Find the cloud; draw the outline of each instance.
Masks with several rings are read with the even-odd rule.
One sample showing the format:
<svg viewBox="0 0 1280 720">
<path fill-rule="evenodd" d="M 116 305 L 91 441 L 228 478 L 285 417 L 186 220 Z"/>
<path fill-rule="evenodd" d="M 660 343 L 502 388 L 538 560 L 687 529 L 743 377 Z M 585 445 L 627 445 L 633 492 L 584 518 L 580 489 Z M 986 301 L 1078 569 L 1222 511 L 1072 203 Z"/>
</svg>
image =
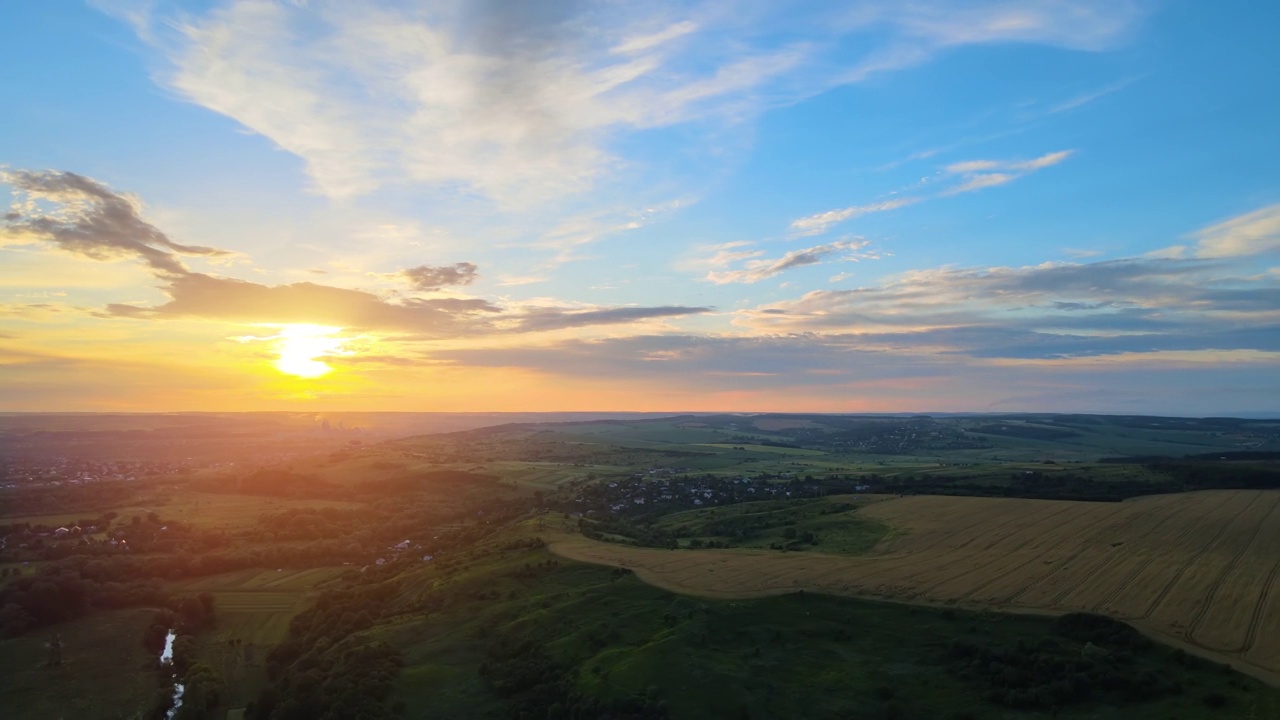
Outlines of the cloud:
<svg viewBox="0 0 1280 720">
<path fill-rule="evenodd" d="M 571 310 L 560 308 L 528 308 L 514 319 L 508 330 L 515 332 L 537 332 L 589 326 L 625 324 L 657 319 L 677 317 L 710 312 L 712 308 L 702 307 L 666 306 L 662 307 L 620 307 L 599 309 Z"/>
<path fill-rule="evenodd" d="M 1006 184 L 1038 170 L 1058 164 L 1072 155 L 1074 150 L 1063 150 L 1049 153 L 1030 160 L 976 160 L 954 163 L 944 167 L 944 174 L 962 177 L 959 183 L 943 191 L 942 195 L 953 195 Z"/>
<path fill-rule="evenodd" d="M 331 325 L 362 330 L 388 330 L 437 335 L 449 335 L 482 329 L 488 324 L 484 316 L 500 312 L 500 308 L 484 300 L 451 298 L 413 299 L 391 302 L 365 291 L 345 289 L 305 282 L 287 285 L 269 286 L 242 280 L 209 276 L 201 273 L 189 273 L 170 280 L 163 290 L 171 297 L 167 303 L 154 307 L 114 304 L 106 307 L 109 316 L 149 319 L 196 318 L 252 323 Z"/>
<path fill-rule="evenodd" d="M 451 349 L 433 353 L 433 357 L 462 367 L 517 368 L 547 376 L 557 387 L 568 388 L 580 383 L 612 384 L 620 374 L 653 397 L 672 398 L 681 407 L 794 412 L 1019 410 L 1047 412 L 1161 412 L 1191 415 L 1232 415 L 1244 409 L 1268 412 L 1267 400 L 1280 390 L 1274 369 L 1280 354 L 1272 351 L 1184 351 L 1120 352 L 1104 355 L 1075 355 L 1080 348 L 1045 345 L 1038 357 L 987 357 L 935 350 L 944 341 L 956 347 L 984 347 L 996 342 L 1022 353 L 1013 340 L 1017 334 L 978 333 L 941 335 L 924 332 L 887 343 L 861 335 L 794 334 L 746 337 L 669 334 L 595 339 L 570 339 L 536 347 Z M 1175 338 L 1156 338 L 1148 344 L 1192 344 Z M 1223 385 L 1223 366 L 1230 368 L 1233 382 Z M 1023 333 L 1027 346 L 1036 338 Z M 1218 344 L 1235 344 L 1225 337 Z M 1065 350 L 1074 356 L 1060 359 Z"/>
<path fill-rule="evenodd" d="M 959 178 L 958 182 L 932 196 L 917 196 L 897 198 L 866 205 L 854 206 L 819 213 L 793 220 L 790 226 L 793 235 L 802 237 L 823 234 L 835 225 L 866 214 L 893 210 L 938 197 L 954 195 L 1009 183 L 1035 171 L 1058 164 L 1072 155 L 1074 150 L 1061 150 L 1028 160 L 974 160 L 952 163 L 943 167 L 940 173 L 945 179 Z"/>
<path fill-rule="evenodd" d="M 1246 214 L 1235 217 L 1197 232 L 1194 237 L 1198 240 L 1194 255 L 1203 258 L 1223 258 L 1247 256 L 1280 251 L 1280 202 Z"/>
<path fill-rule="evenodd" d="M 158 273 L 183 274 L 187 269 L 176 256 L 230 257 L 233 253 L 212 248 L 179 244 L 142 218 L 143 206 L 137 199 L 114 192 L 95 180 L 67 171 L 17 171 L 0 171 L 0 182 L 11 186 L 17 199 L 3 218 L 4 233 L 8 244 L 47 243 L 71 253 L 96 260 L 140 259 Z"/>
<path fill-rule="evenodd" d="M 697 31 L 697 24 L 690 21 L 682 21 L 674 23 L 659 31 L 651 34 L 643 35 L 627 39 L 609 51 L 614 54 L 634 54 L 649 50 L 675 39 Z"/>
<path fill-rule="evenodd" d="M 893 350 L 994 358 L 1053 358 L 1175 351 L 1246 350 L 1273 352 L 1280 349 L 1274 330 L 1280 325 L 1280 277 L 1244 274 L 1243 269 L 1204 259 L 1133 258 L 1091 263 L 1052 263 L 1016 268 L 946 268 L 905 273 L 882 284 L 846 290 L 815 290 L 795 299 L 767 304 L 741 313 L 738 325 L 760 334 L 799 333 L 860 337 L 865 346 Z"/>
<path fill-rule="evenodd" d="M 1065 2 L 1050 0 L 1007 2 L 997 0 L 992 2 L 860 2 L 850 3 L 844 17 L 844 26 L 850 29 L 887 26 L 894 29 L 889 42 L 871 51 L 862 61 L 845 71 L 843 79 L 848 82 L 860 82 L 876 74 L 905 69 L 922 64 L 945 50 L 965 45 L 1020 42 L 1042 44 L 1082 51 L 1103 51 L 1124 42 L 1130 32 L 1148 11 L 1148 4 L 1137 0 Z"/>
<path fill-rule="evenodd" d="M 764 250 L 754 248 L 755 243 L 751 241 L 735 241 L 697 248 L 697 252 L 710 252 L 711 254 L 691 259 L 681 263 L 687 268 L 698 268 L 702 267 L 717 268 L 722 268 L 747 259 L 757 258 L 764 254 Z"/>
<path fill-rule="evenodd" d="M 617 155 L 620 135 L 698 121 L 736 123 L 770 107 L 791 103 L 843 84 L 923 63 L 950 47 L 1022 41 L 1092 52 L 1117 46 L 1146 13 L 1139 2 L 972 2 L 852 3 L 835 11 L 785 3 L 744 5 L 729 12 L 712 4 L 691 7 L 661 2 L 599 11 L 587 3 L 434 3 L 412 6 L 390 1 L 353 4 L 328 0 L 288 3 L 234 0 L 207 12 L 164 13 L 130 1 L 112 10 L 162 55 L 164 68 L 157 79 L 190 101 L 228 117 L 302 159 L 316 190 L 334 197 L 360 196 L 390 183 L 424 183 L 452 192 L 460 189 L 514 205 L 584 190 L 619 170 L 635 171 L 637 164 Z"/>
<path fill-rule="evenodd" d="M 810 236 L 825 233 L 830 226 L 870 213 L 883 212 L 914 204 L 922 198 L 909 197 L 889 200 L 862 206 L 855 206 L 819 213 L 794 220 L 790 225 L 791 230 L 798 236 Z"/>
<path fill-rule="evenodd" d="M 1134 362 L 1143 353 L 1169 360 L 1176 354 L 1187 360 L 1211 361 L 1211 353 L 1233 352 L 1259 366 L 1275 362 L 1280 340 L 1223 332 L 1185 338 L 1176 336 L 1126 337 L 1090 344 L 1088 338 L 982 328 L 886 335 L 840 334 L 795 334 L 746 337 L 674 334 L 563 340 L 535 347 L 463 348 L 433 351 L 432 359 L 473 367 L 519 367 L 564 377 L 614 379 L 620 375 L 640 381 L 654 379 L 666 385 L 686 383 L 703 390 L 721 388 L 741 391 L 756 387 L 811 387 L 831 393 L 841 392 L 844 383 L 855 382 L 864 389 L 902 378 L 930 378 L 967 391 L 966 379 L 973 379 L 975 368 L 991 368 L 990 388 L 1004 393 L 1021 383 L 1008 384 L 1012 364 L 1000 361 L 1051 361 L 1071 357 L 1083 364 L 1093 361 Z M 974 409 L 972 395 L 964 409 Z M 1260 349 L 1236 352 L 1239 347 Z"/>
<path fill-rule="evenodd" d="M 153 307 L 111 303 L 101 315 L 106 317 L 154 320 L 189 318 L 256 324 L 310 324 L 339 327 L 351 330 L 407 333 L 416 339 L 475 336 L 496 333 L 524 333 L 631 323 L 710 312 L 710 308 L 675 306 L 643 307 L 578 307 L 572 308 L 527 306 L 503 307 L 481 298 L 412 298 L 389 300 L 365 291 L 333 287 L 306 282 L 273 286 L 192 272 L 172 279 L 163 289 L 170 301 Z"/>
<path fill-rule="evenodd" d="M 441 266 L 437 267 L 426 265 L 401 270 L 397 275 L 408 282 L 415 290 L 435 290 L 446 286 L 469 285 L 478 277 L 476 264 L 468 262 L 460 262 L 450 266 Z"/>
<path fill-rule="evenodd" d="M 633 32 L 652 21 L 621 11 L 615 24 L 599 16 L 571 14 L 572 4 L 444 3 L 411 9 L 392 3 L 317 2 L 293 5 L 240 0 L 202 16 L 173 21 L 181 31 L 166 47 L 171 70 L 162 80 L 193 102 L 227 116 L 303 159 L 316 189 L 335 198 L 364 194 L 390 182 L 414 182 L 472 191 L 509 204 L 581 191 L 619 161 L 606 148 L 613 131 L 664 126 L 707 114 L 706 102 L 755 86 L 785 69 L 777 51 L 753 53 L 705 73 L 667 65 L 675 38 L 697 32 L 697 24 L 686 19 L 644 36 Z"/>
<path fill-rule="evenodd" d="M 541 283 L 549 280 L 547 276 L 527 275 L 520 276 L 516 275 L 506 275 L 498 278 L 498 286 L 517 286 Z"/>
<path fill-rule="evenodd" d="M 147 265 L 169 300 L 154 307 L 128 303 L 109 303 L 97 317 L 148 320 L 188 318 L 240 323 L 313 324 L 351 329 L 409 333 L 416 337 L 452 337 L 487 333 L 536 332 L 545 330 L 619 324 L 707 312 L 709 308 L 674 306 L 644 307 L 503 307 L 479 297 L 387 298 L 366 291 L 305 282 L 274 286 L 191 271 L 180 261 L 178 255 L 225 256 L 226 251 L 179 244 L 141 217 L 142 203 L 72 172 L 42 172 L 6 171 L 0 178 L 13 187 L 20 198 L 4 216 L 5 236 L 11 244 L 46 243 L 94 260 L 136 259 Z M 422 290 L 469 284 L 477 277 L 477 266 L 467 261 L 451 265 L 411 267 L 393 275 Z M 58 308 L 27 304 L 23 312 Z"/>
<path fill-rule="evenodd" d="M 1050 107 L 1046 112 L 1051 115 L 1075 109 L 1091 103 L 1101 98 L 1122 90 L 1141 78 L 1135 76 L 1126 78 L 1092 91 L 1075 96 Z"/>
<path fill-rule="evenodd" d="M 687 206 L 693 202 L 690 198 L 682 197 L 656 203 L 637 209 L 604 208 L 577 214 L 560 219 L 553 227 L 542 233 L 530 246 L 558 251 L 556 257 L 544 264 L 543 268 L 552 268 L 582 257 L 573 254 L 578 248 L 595 242 L 603 238 L 638 229 L 658 219 Z"/>
<path fill-rule="evenodd" d="M 861 251 L 870 244 L 867 240 L 843 240 L 827 244 L 789 252 L 777 259 L 754 259 L 746 261 L 742 269 L 727 271 L 710 271 L 704 279 L 717 284 L 740 283 L 753 283 L 774 277 L 790 269 L 821 263 L 834 256 L 843 261 L 853 261 L 878 258 L 878 254 Z M 749 255 L 739 251 L 733 259 L 758 255 L 755 251 Z M 721 255 L 716 258 L 721 259 L 725 256 Z"/>
</svg>

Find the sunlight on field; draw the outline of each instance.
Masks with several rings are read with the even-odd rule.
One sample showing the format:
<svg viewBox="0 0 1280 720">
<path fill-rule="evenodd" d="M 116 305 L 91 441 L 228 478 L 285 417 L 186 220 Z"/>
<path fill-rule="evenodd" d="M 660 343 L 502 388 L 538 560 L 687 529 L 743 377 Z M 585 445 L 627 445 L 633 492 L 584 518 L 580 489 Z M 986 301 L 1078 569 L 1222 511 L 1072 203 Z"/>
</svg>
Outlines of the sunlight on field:
<svg viewBox="0 0 1280 720">
<path fill-rule="evenodd" d="M 7 517 L 3 518 L 4 522 L 54 526 L 71 523 L 112 510 L 127 523 L 132 516 L 144 516 L 154 511 L 166 519 L 211 529 L 227 529 L 248 527 L 257 523 L 260 516 L 267 513 L 276 513 L 291 509 L 306 509 L 332 507 L 356 507 L 354 503 L 341 501 L 285 499 L 265 496 L 222 493 L 184 492 L 165 498 L 160 503 L 144 505 L 126 505 L 87 512 Z"/>
</svg>

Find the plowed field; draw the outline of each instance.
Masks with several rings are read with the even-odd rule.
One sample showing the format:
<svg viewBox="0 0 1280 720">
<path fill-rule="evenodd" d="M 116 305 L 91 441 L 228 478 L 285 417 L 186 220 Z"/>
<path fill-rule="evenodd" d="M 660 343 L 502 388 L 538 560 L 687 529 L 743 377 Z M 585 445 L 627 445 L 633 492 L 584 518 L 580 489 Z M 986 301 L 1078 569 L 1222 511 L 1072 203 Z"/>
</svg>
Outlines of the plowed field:
<svg viewBox="0 0 1280 720">
<path fill-rule="evenodd" d="M 849 556 L 746 550 L 663 550 L 633 547 L 566 536 L 552 543 L 554 552 L 581 561 L 633 568 L 642 579 L 674 591 L 713 597 L 745 597 L 804 589 L 894 600 L 1056 612 L 1097 611 L 1129 621 L 1146 631 L 1196 648 L 1280 682 L 1280 491 L 1209 491 L 1105 503 L 927 496 L 898 498 L 875 503 L 860 511 L 898 529 L 866 556 Z"/>
</svg>

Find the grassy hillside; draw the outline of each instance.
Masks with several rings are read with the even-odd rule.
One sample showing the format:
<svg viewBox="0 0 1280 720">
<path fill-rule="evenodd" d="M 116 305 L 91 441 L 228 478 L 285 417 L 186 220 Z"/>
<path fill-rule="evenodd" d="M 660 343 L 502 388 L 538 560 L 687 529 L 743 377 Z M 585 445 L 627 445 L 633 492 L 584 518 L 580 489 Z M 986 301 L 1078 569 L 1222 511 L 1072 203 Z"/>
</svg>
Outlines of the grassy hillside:
<svg viewBox="0 0 1280 720">
<path fill-rule="evenodd" d="M 401 650 L 405 663 L 391 694 L 408 717 L 507 717 L 522 711 L 530 717 L 584 717 L 608 707 L 634 717 L 995 718 L 1045 718 L 1056 703 L 1060 718 L 1274 717 L 1280 710 L 1280 692 L 1215 666 L 1119 633 L 1084 637 L 1043 618 L 920 608 L 799 593 L 746 601 L 713 601 L 677 596 L 641 583 L 631 573 L 563 562 L 537 549 L 490 557 L 448 574 L 427 574 L 415 581 L 425 609 L 391 618 L 366 633 Z M 1048 695 L 1052 672 L 1037 677 L 1014 669 L 1024 661 L 1096 678 L 1130 677 L 1107 690 L 1100 678 L 1088 689 L 1076 688 L 1079 699 L 1037 702 Z"/>
</svg>

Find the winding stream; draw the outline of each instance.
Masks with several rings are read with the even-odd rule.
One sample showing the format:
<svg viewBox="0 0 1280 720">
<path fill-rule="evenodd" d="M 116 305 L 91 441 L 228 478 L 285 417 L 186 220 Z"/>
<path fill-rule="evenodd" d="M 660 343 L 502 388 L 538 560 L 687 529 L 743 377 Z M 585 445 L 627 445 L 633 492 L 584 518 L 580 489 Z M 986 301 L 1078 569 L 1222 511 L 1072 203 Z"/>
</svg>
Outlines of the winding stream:
<svg viewBox="0 0 1280 720">
<path fill-rule="evenodd" d="M 176 671 L 171 670 L 171 678 L 174 684 L 173 703 L 166 715 L 166 720 L 172 720 L 181 706 L 184 687 L 178 680 Z M 165 645 L 160 657 L 161 666 L 167 665 L 172 667 L 173 659 L 173 644 L 177 635 L 174 630 L 170 628 L 165 640 Z"/>
</svg>

